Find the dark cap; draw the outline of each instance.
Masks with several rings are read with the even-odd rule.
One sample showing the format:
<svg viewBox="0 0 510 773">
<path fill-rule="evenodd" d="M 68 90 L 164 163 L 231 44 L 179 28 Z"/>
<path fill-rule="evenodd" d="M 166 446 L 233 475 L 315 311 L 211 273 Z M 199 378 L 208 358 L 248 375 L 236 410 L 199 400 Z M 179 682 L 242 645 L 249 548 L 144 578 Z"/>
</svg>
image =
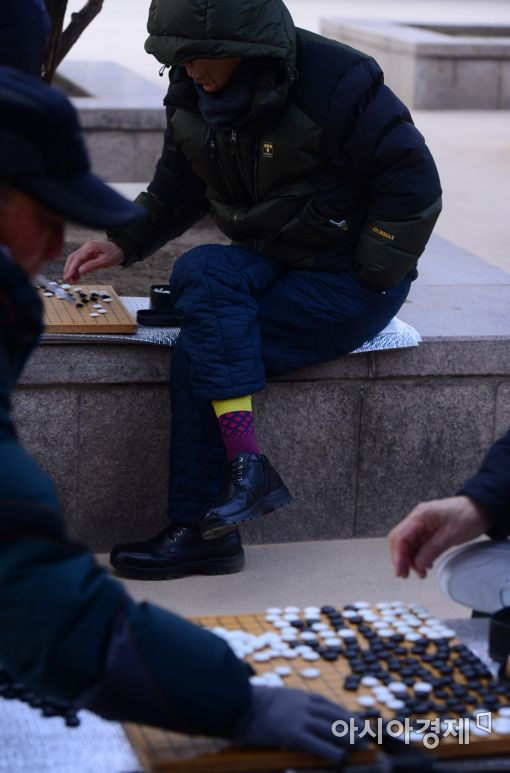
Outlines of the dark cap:
<svg viewBox="0 0 510 773">
<path fill-rule="evenodd" d="M 88 156 L 75 110 L 64 94 L 32 77 L 9 67 L 0 67 L 0 180 L 11 183 L 33 197 L 50 210 L 82 225 L 104 228 L 121 226 L 142 216 L 143 210 L 116 192 L 91 172 Z"/>
</svg>

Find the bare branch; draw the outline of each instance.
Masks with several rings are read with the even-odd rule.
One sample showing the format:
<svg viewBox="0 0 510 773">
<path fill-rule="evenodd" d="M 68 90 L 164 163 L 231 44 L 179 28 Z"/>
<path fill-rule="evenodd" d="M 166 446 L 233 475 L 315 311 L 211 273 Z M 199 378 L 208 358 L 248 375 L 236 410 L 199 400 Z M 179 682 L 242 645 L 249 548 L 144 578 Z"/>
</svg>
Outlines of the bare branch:
<svg viewBox="0 0 510 773">
<path fill-rule="evenodd" d="M 102 9 L 104 0 L 88 0 L 85 6 L 78 12 L 73 13 L 69 24 L 61 36 L 60 47 L 58 54 L 57 66 L 64 58 L 86 28 L 99 13 Z"/>
<path fill-rule="evenodd" d="M 43 67 L 43 79 L 47 82 L 51 82 L 53 78 L 58 62 L 58 55 L 65 15 L 67 8 L 68 0 L 45 0 L 45 2 L 51 23 L 51 28 L 46 45 Z"/>
<path fill-rule="evenodd" d="M 63 27 L 68 0 L 45 0 L 46 5 L 51 22 L 51 28 L 46 47 L 43 69 L 43 79 L 48 82 L 52 81 L 58 66 L 79 38 L 81 34 L 102 9 L 104 0 L 88 0 L 80 11 L 72 13 L 70 22 L 64 32 Z"/>
</svg>

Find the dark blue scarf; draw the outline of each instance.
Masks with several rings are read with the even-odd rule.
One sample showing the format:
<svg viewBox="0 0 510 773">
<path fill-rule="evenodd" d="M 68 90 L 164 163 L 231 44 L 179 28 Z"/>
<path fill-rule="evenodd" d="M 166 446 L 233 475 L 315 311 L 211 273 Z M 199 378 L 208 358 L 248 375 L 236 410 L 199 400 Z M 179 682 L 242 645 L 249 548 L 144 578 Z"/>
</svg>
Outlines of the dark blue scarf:
<svg viewBox="0 0 510 773">
<path fill-rule="evenodd" d="M 239 66 L 229 83 L 220 92 L 205 92 L 201 85 L 194 84 L 198 95 L 198 108 L 205 122 L 213 129 L 222 133 L 228 133 L 249 110 L 252 102 L 258 70 L 257 63 L 253 60 L 244 60 Z"/>
</svg>

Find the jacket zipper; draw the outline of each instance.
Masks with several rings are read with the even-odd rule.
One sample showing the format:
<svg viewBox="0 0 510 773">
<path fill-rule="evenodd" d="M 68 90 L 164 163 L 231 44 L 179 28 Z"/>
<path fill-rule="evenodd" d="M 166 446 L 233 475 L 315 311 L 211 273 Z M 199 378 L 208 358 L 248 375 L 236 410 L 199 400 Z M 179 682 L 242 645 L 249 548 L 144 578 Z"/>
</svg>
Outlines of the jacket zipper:
<svg viewBox="0 0 510 773">
<path fill-rule="evenodd" d="M 259 199 L 258 180 L 258 173 L 260 150 L 260 137 L 258 134 L 254 144 L 253 167 L 253 187 L 255 203 L 258 203 Z"/>
<path fill-rule="evenodd" d="M 214 162 L 216 167 L 220 174 L 229 195 L 232 201 L 235 201 L 235 197 L 227 176 L 218 153 L 217 151 L 216 136 L 216 132 L 211 131 L 209 143 L 209 156 Z"/>
<path fill-rule="evenodd" d="M 244 179 L 242 168 L 239 157 L 238 133 L 236 129 L 232 129 L 230 137 L 230 153 L 235 156 L 237 163 L 239 173 L 241 178 L 244 182 L 246 188 L 254 203 L 258 203 L 259 199 L 258 186 L 258 169 L 259 157 L 260 139 L 258 136 L 254 144 L 252 158 L 252 189 L 251 191 Z"/>
</svg>

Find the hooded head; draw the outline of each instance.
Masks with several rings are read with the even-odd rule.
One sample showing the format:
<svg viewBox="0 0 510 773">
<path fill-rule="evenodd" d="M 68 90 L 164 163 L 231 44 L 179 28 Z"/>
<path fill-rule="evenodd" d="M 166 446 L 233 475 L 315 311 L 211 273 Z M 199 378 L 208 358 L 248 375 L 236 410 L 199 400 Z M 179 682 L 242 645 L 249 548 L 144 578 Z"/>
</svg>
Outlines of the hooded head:
<svg viewBox="0 0 510 773">
<path fill-rule="evenodd" d="M 148 22 L 149 37 L 144 48 L 164 65 L 179 66 L 196 59 L 211 58 L 270 59 L 276 61 L 280 73 L 279 80 L 290 79 L 294 70 L 296 41 L 295 29 L 291 16 L 281 0 L 152 0 Z"/>
</svg>

